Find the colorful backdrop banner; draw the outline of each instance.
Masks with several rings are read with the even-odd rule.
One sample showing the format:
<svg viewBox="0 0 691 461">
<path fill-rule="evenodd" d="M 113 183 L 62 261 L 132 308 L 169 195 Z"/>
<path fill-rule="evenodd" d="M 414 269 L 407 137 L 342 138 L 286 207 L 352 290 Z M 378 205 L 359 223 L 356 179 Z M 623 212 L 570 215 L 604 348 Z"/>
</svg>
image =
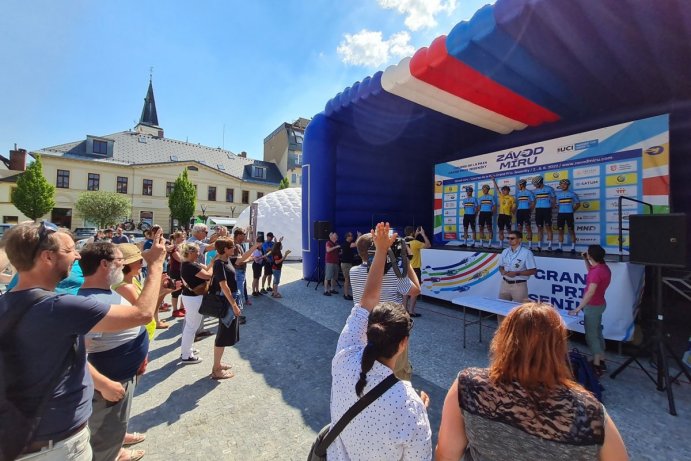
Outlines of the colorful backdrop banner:
<svg viewBox="0 0 691 461">
<path fill-rule="evenodd" d="M 619 253 L 619 197 L 623 196 L 652 204 L 656 213 L 669 213 L 669 114 L 657 116 L 559 138 L 435 165 L 435 221 L 434 238 L 436 244 L 458 245 L 462 242 L 463 200 L 466 196 L 464 187 L 473 186 L 475 197 L 479 196 L 482 185 L 490 185 L 492 195 L 497 193 L 491 180 L 495 177 L 499 186 L 510 186 L 510 195 L 515 195 L 518 181 L 525 178 L 528 182 L 528 190 L 534 190 L 531 179 L 538 175 L 543 176 L 545 184 L 557 189 L 560 179 L 570 179 L 572 189 L 579 197 L 582 206 L 575 212 L 577 248 L 580 252 L 591 244 L 601 244 L 608 253 Z M 647 212 L 647 207 L 634 201 L 622 200 L 622 215 L 627 221 L 629 215 Z M 629 252 L 628 230 L 623 230 L 625 253 Z M 552 216 L 556 223 L 556 210 Z M 622 227 L 628 228 L 626 220 Z"/>
<path fill-rule="evenodd" d="M 422 254 L 422 274 L 421 287 L 423 295 L 450 301 L 463 296 L 476 296 L 497 298 L 502 278 L 499 272 L 500 254 L 480 252 L 428 249 L 423 249 Z M 542 257 L 535 257 L 538 273 L 528 281 L 529 298 L 534 301 L 549 303 L 562 312 L 576 308 L 585 288 L 586 270 L 583 260 Z M 607 262 L 612 274 L 611 283 L 606 293 L 607 308 L 603 317 L 603 334 L 605 338 L 620 341 L 628 340 L 632 337 L 634 321 L 643 285 L 644 266 L 629 263 Z M 584 333 L 583 318 L 581 313 L 580 321 L 568 326 L 571 330 Z"/>
</svg>

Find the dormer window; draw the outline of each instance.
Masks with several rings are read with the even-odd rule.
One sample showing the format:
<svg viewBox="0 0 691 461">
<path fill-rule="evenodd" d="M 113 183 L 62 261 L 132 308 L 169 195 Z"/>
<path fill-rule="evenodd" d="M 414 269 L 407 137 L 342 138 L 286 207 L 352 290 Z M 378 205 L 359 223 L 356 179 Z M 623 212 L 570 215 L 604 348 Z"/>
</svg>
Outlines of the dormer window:
<svg viewBox="0 0 691 461">
<path fill-rule="evenodd" d="M 86 153 L 94 156 L 103 157 L 108 157 L 113 155 L 113 147 L 114 141 L 109 139 L 99 138 L 93 136 L 87 135 L 86 146 Z"/>
<path fill-rule="evenodd" d="M 252 169 L 252 177 L 255 178 L 262 179 L 266 179 L 266 168 L 264 167 L 253 166 Z"/>
<path fill-rule="evenodd" d="M 93 143 L 93 153 L 96 154 L 103 155 L 107 155 L 107 142 L 98 140 L 94 140 Z"/>
</svg>

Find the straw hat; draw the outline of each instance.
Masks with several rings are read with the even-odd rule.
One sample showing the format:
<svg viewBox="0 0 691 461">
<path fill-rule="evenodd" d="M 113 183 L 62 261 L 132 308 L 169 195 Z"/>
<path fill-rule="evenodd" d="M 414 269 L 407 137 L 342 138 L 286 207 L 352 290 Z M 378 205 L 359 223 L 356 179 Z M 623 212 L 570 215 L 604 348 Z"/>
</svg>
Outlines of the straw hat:
<svg viewBox="0 0 691 461">
<path fill-rule="evenodd" d="M 117 245 L 123 255 L 123 264 L 127 265 L 143 259 L 140 249 L 134 244 L 130 243 L 123 243 Z"/>
</svg>

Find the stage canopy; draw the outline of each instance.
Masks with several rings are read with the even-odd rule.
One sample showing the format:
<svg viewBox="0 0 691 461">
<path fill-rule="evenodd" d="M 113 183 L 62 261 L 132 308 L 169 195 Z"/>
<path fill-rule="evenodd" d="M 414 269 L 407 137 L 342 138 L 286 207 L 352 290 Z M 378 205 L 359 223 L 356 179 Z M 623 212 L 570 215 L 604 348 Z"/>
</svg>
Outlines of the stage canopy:
<svg viewBox="0 0 691 461">
<path fill-rule="evenodd" d="M 502 0 L 482 8 L 468 21 L 457 24 L 451 31 L 397 64 L 360 80 L 332 98 L 308 126 L 304 143 L 302 240 L 305 277 L 313 273 L 318 254 L 312 226 L 314 221 L 329 221 L 336 232 L 367 231 L 375 221 L 386 220 L 399 227 L 410 224 L 432 227 L 434 164 L 664 113 L 670 113 L 670 155 L 671 209 L 675 212 L 691 212 L 691 162 L 687 161 L 691 143 L 691 12 L 687 0 Z"/>
</svg>

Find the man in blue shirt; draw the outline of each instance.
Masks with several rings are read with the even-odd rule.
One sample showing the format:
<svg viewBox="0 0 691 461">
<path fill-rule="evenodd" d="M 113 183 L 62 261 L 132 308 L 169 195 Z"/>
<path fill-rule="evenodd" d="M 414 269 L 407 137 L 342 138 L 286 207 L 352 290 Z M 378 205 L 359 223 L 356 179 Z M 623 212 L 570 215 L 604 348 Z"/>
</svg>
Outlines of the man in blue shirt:
<svg viewBox="0 0 691 461">
<path fill-rule="evenodd" d="M 543 177 L 538 175 L 532 179 L 532 183 L 535 188 L 533 192 L 535 199 L 535 219 L 538 230 L 538 242 L 537 251 L 541 251 L 541 247 L 543 236 L 543 229 L 546 229 L 547 235 L 547 251 L 552 251 L 552 241 L 553 237 L 552 222 L 552 209 L 554 205 L 555 197 L 555 193 L 552 187 L 544 185 Z"/>
<path fill-rule="evenodd" d="M 487 248 L 491 247 L 493 236 L 493 216 L 496 210 L 497 200 L 495 196 L 490 194 L 490 187 L 487 183 L 482 186 L 482 195 L 478 196 L 479 206 L 479 222 L 481 237 L 480 245 Z M 484 246 L 484 240 L 487 236 L 487 244 Z"/>
<path fill-rule="evenodd" d="M 568 179 L 562 179 L 559 183 L 560 190 L 556 192 L 556 198 L 558 206 L 557 225 L 559 236 L 559 242 L 556 251 L 560 253 L 564 250 L 562 248 L 564 236 L 564 226 L 567 225 L 571 242 L 571 253 L 575 253 L 576 239 L 574 224 L 574 213 L 580 206 L 580 201 L 577 195 L 573 191 L 569 190 L 570 182 Z"/>
<path fill-rule="evenodd" d="M 461 202 L 464 211 L 463 222 L 463 226 L 464 240 L 460 247 L 466 247 L 468 244 L 468 227 L 472 228 L 473 243 L 477 246 L 476 223 L 476 214 L 478 207 L 478 203 L 477 198 L 473 197 L 473 187 L 468 186 L 464 188 L 467 196 Z"/>
<path fill-rule="evenodd" d="M 272 290 L 271 286 L 272 266 L 272 262 L 268 258 L 272 250 L 274 243 L 274 235 L 271 231 L 266 234 L 266 239 L 262 246 L 262 252 L 265 258 L 264 261 L 264 274 L 261 283 L 262 287 L 260 291 L 261 294 L 266 294 L 267 292 Z M 268 283 L 268 291 L 263 287 Z"/>
<path fill-rule="evenodd" d="M 528 244 L 528 249 L 532 249 L 532 230 L 531 217 L 532 211 L 535 206 L 535 198 L 532 192 L 526 189 L 527 182 L 524 178 L 518 181 L 518 190 L 516 193 L 517 209 L 516 213 L 517 223 L 517 230 L 522 233 L 525 228 Z"/>
</svg>

